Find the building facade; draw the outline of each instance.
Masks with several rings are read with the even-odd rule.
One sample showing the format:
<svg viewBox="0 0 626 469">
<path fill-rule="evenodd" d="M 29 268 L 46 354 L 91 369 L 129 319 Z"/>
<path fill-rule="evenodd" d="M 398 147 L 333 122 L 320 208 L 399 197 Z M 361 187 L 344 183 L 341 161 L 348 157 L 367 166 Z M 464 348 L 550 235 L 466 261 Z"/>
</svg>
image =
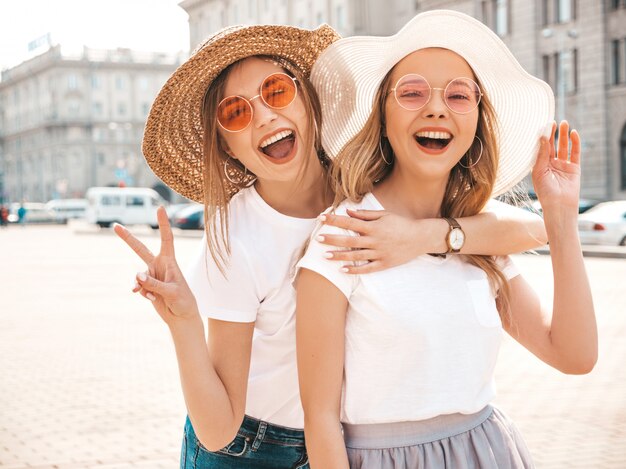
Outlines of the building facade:
<svg viewBox="0 0 626 469">
<path fill-rule="evenodd" d="M 438 8 L 453 9 L 473 16 L 488 25 L 501 37 L 527 71 L 547 81 L 553 88 L 557 99 L 556 119 L 567 118 L 572 126 L 580 131 L 583 141 L 583 158 L 582 197 L 598 199 L 626 199 L 626 0 L 389 0 L 385 2 L 369 0 L 183 0 L 179 5 L 189 14 L 190 48 L 195 48 L 206 36 L 228 25 L 271 23 L 311 28 L 325 22 L 337 29 L 344 36 L 366 34 L 391 35 L 417 13 Z"/>
<path fill-rule="evenodd" d="M 146 118 L 153 100 L 161 87 L 173 71 L 185 58 L 182 54 L 140 53 L 126 49 L 106 50 L 83 49 L 81 53 L 67 54 L 58 46 L 53 46 L 46 52 L 2 73 L 0 84 L 0 195 L 6 202 L 23 200 L 44 202 L 53 198 L 82 197 L 88 187 L 111 185 L 155 186 L 159 182 L 146 164 L 141 152 L 141 141 Z"/>
</svg>

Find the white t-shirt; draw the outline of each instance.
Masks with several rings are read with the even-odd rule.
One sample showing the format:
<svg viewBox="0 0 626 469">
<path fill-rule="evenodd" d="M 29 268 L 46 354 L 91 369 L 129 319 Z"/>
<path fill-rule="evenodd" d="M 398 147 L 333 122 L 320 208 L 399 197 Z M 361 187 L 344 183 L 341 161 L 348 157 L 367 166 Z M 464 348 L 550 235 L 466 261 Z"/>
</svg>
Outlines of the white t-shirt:
<svg viewBox="0 0 626 469">
<path fill-rule="evenodd" d="M 295 291 L 291 282 L 295 267 L 316 220 L 289 217 L 276 211 L 263 200 L 254 188 L 250 187 L 239 192 L 229 203 L 229 222 L 231 253 L 226 269 L 227 278 L 220 273 L 209 252 L 204 237 L 201 249 L 188 270 L 186 278 L 196 298 L 201 316 L 225 321 L 240 322 L 255 322 L 247 395 L 246 415 L 279 425 L 295 428 L 303 428 L 303 411 L 301 406 L 297 375 L 295 341 Z"/>
<path fill-rule="evenodd" d="M 362 275 L 351 275 L 340 272 L 340 263 L 324 258 L 322 253 L 330 249 L 316 241 L 315 236 L 326 233 L 352 234 L 346 231 L 324 225 L 315 230 L 306 253 L 297 266 L 320 273 L 339 289 L 349 300 L 345 332 L 345 359 L 341 422 L 353 424 L 364 424 L 422 420 L 444 414 L 478 412 L 495 397 L 494 369 L 501 340 L 502 327 L 485 271 L 464 262 L 459 255 L 449 255 L 444 258 L 423 255 L 403 265 L 379 272 Z M 346 209 L 384 210 L 371 192 L 359 203 L 343 202 L 335 213 L 344 214 Z M 509 258 L 501 258 L 501 267 L 508 279 L 518 274 Z"/>
</svg>

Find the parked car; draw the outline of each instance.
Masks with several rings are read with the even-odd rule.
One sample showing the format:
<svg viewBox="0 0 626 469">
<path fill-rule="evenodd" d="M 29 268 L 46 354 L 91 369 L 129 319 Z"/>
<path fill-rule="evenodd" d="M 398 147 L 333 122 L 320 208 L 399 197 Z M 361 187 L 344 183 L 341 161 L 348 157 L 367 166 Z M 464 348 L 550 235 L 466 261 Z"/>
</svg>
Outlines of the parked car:
<svg viewBox="0 0 626 469">
<path fill-rule="evenodd" d="M 178 211 L 173 215 L 172 225 L 177 228 L 185 230 L 188 229 L 204 229 L 205 226 L 204 221 L 204 206 L 201 204 L 195 204 L 195 203 Z"/>
<path fill-rule="evenodd" d="M 579 216 L 578 223 L 579 233 L 582 244 L 592 244 L 615 245 L 626 246 L 626 200 L 612 201 L 600 203 Z"/>
<path fill-rule="evenodd" d="M 579 206 L 578 213 L 580 214 L 584 213 L 595 206 L 602 201 L 591 199 L 579 199 Z M 531 204 L 532 210 L 530 210 L 542 214 L 542 208 L 540 203 L 538 199 L 530 199 L 532 200 Z"/>
<path fill-rule="evenodd" d="M 84 218 L 85 216 L 88 203 L 86 199 L 54 199 L 46 203 L 46 208 L 54 213 L 57 223 L 67 223 L 69 219 L 73 219 Z"/>
<path fill-rule="evenodd" d="M 35 223 L 56 223 L 57 221 L 55 213 L 46 208 L 45 204 L 28 202 L 23 204 L 23 205 L 26 210 L 24 223 L 34 224 Z M 9 210 L 8 223 L 18 223 L 18 210 L 22 204 L 18 203 L 14 203 L 10 205 Z"/>
<path fill-rule="evenodd" d="M 86 196 L 88 203 L 86 214 L 87 221 L 105 228 L 115 222 L 125 225 L 149 225 L 155 229 L 159 228 L 155 211 L 159 205 L 167 204 L 157 192 L 149 188 L 93 187 L 87 190 Z"/>
<path fill-rule="evenodd" d="M 187 203 L 171 204 L 167 207 L 166 208 L 166 212 L 171 225 L 172 222 L 173 224 L 174 217 L 179 211 L 185 209 L 189 207 L 198 205 L 199 204 L 188 202 Z"/>
</svg>

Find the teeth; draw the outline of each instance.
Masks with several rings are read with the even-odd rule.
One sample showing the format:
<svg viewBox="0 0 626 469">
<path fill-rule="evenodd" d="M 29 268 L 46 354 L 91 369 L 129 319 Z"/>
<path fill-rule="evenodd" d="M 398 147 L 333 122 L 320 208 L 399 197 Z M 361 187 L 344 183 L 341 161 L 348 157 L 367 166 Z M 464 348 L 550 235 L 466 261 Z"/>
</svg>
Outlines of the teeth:
<svg viewBox="0 0 626 469">
<path fill-rule="evenodd" d="M 276 142 L 293 134 L 294 133 L 290 130 L 286 130 L 280 132 L 269 138 L 265 140 L 261 143 L 260 148 L 264 148 L 271 144 Z"/>
<path fill-rule="evenodd" d="M 451 133 L 445 132 L 444 132 L 422 131 L 417 133 L 416 132 L 416 137 L 423 137 L 433 139 L 451 139 L 452 137 Z"/>
</svg>

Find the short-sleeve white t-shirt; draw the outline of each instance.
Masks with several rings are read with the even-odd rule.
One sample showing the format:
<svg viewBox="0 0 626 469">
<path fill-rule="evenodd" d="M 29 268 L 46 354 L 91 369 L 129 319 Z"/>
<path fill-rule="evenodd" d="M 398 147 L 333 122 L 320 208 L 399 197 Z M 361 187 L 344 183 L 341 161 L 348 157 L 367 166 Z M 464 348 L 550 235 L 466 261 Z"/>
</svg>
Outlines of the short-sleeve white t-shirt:
<svg viewBox="0 0 626 469">
<path fill-rule="evenodd" d="M 205 238 L 199 251 L 186 273 L 186 279 L 196 298 L 200 313 L 204 317 L 233 322 L 255 322 L 246 405 L 246 415 L 286 427 L 303 428 L 304 424 L 297 377 L 295 341 L 295 292 L 291 280 L 295 266 L 317 220 L 290 217 L 277 212 L 262 199 L 253 186 L 237 193 L 229 203 L 229 230 L 231 253 L 226 266 L 226 278 L 222 275 L 210 255 Z"/>
<path fill-rule="evenodd" d="M 341 272 L 337 262 L 324 258 L 323 253 L 329 249 L 314 238 L 319 234 L 352 234 L 325 224 L 314 231 L 306 253 L 298 264 L 298 268 L 307 268 L 325 277 L 349 299 L 345 330 L 345 356 L 341 422 L 353 424 L 366 424 L 424 420 L 441 414 L 478 412 L 495 397 L 494 369 L 501 340 L 502 328 L 493 293 L 484 271 L 462 260 L 462 256 L 448 254 L 445 258 L 422 255 L 407 263 L 384 271 L 361 275 L 351 275 Z M 371 192 L 358 203 L 346 201 L 339 206 L 336 213 L 345 214 L 346 209 L 384 210 Z M 497 260 L 507 279 L 517 275 L 517 270 L 508 257 Z"/>
</svg>

